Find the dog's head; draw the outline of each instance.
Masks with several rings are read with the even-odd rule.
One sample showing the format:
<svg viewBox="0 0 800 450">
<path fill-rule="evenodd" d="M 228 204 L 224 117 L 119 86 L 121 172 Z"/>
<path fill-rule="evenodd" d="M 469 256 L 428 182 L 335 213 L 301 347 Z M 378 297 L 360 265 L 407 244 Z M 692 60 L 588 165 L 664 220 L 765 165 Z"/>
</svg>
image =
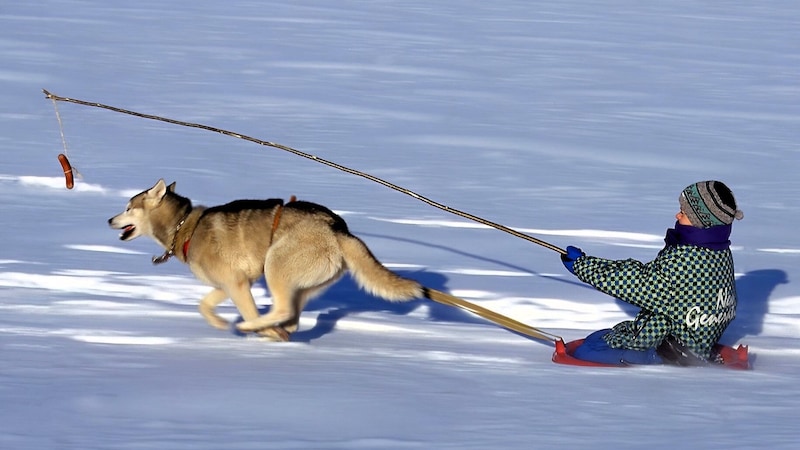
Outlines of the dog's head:
<svg viewBox="0 0 800 450">
<path fill-rule="evenodd" d="M 153 187 L 138 194 L 131 198 L 127 205 L 125 211 L 111 218 L 108 222 L 111 228 L 123 230 L 120 234 L 120 240 L 126 241 L 134 239 L 142 235 L 153 236 L 153 211 L 159 207 L 168 193 L 174 193 L 176 183 L 172 183 L 168 187 L 162 178 Z"/>
</svg>

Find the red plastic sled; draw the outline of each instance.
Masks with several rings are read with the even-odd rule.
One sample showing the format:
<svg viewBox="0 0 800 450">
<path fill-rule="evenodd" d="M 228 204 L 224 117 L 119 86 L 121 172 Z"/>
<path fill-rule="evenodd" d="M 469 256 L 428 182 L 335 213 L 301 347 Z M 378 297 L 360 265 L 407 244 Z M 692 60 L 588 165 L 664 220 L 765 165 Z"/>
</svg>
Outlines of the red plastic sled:
<svg viewBox="0 0 800 450">
<path fill-rule="evenodd" d="M 566 343 L 562 340 L 555 341 L 555 350 L 552 357 L 552 361 L 559 364 L 594 367 L 630 367 L 630 365 L 598 363 L 579 359 L 573 356 L 575 349 L 583 343 L 583 338 Z M 708 364 L 711 366 L 717 366 L 737 370 L 749 370 L 748 347 L 741 345 L 735 348 L 718 344 L 715 347 L 715 351 L 718 356 L 719 364 Z"/>
</svg>

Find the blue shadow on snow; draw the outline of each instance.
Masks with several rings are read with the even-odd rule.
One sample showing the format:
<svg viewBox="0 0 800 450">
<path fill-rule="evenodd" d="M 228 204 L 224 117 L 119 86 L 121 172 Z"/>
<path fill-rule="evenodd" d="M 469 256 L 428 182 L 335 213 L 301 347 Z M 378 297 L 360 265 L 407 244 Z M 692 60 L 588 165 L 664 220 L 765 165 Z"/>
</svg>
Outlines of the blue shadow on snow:
<svg viewBox="0 0 800 450">
<path fill-rule="evenodd" d="M 724 343 L 735 343 L 749 335 L 753 336 L 762 334 L 765 317 L 769 311 L 768 303 L 772 293 L 778 285 L 789 283 L 787 272 L 777 269 L 763 269 L 748 272 L 736 280 L 737 297 L 738 297 L 736 317 L 726 330 L 721 340 Z"/>
</svg>

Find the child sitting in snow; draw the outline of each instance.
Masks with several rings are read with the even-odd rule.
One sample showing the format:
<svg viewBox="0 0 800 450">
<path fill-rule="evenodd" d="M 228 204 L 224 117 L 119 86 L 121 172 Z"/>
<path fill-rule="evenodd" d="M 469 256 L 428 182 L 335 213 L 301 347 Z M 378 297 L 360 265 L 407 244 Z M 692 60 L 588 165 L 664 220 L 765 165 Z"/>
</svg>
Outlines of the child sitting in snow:
<svg viewBox="0 0 800 450">
<path fill-rule="evenodd" d="M 664 247 L 653 261 L 644 263 L 631 259 L 614 261 L 585 255 L 579 248 L 570 246 L 562 257 L 565 267 L 582 281 L 623 301 L 642 308 L 634 320 L 620 323 L 613 327 L 591 333 L 573 353 L 576 358 L 595 362 L 615 364 L 653 364 L 670 363 L 682 365 L 705 362 L 712 358 L 713 347 L 735 315 L 737 301 L 733 262 L 729 241 L 733 219 L 743 219 L 743 214 L 737 207 L 733 194 L 724 183 L 717 181 L 702 181 L 686 187 L 679 196 L 680 211 L 676 216 L 675 228 L 667 230 Z"/>
</svg>

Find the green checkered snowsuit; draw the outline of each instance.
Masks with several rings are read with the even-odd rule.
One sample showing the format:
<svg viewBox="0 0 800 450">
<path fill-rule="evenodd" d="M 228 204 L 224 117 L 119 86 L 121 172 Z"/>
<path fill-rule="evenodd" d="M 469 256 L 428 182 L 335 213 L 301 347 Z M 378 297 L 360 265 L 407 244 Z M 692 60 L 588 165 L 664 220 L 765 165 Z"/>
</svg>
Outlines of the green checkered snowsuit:
<svg viewBox="0 0 800 450">
<path fill-rule="evenodd" d="M 700 357 L 709 358 L 713 348 L 729 323 L 734 319 L 737 299 L 734 279 L 733 260 L 730 250 L 713 250 L 691 245 L 666 246 L 652 262 L 644 263 L 631 259 L 617 261 L 588 256 L 581 257 L 574 263 L 574 272 L 579 279 L 616 298 L 642 308 L 634 320 L 618 323 L 604 338 L 610 347 L 643 350 L 658 347 L 664 338 L 671 334 L 677 338 Z"/>
</svg>

